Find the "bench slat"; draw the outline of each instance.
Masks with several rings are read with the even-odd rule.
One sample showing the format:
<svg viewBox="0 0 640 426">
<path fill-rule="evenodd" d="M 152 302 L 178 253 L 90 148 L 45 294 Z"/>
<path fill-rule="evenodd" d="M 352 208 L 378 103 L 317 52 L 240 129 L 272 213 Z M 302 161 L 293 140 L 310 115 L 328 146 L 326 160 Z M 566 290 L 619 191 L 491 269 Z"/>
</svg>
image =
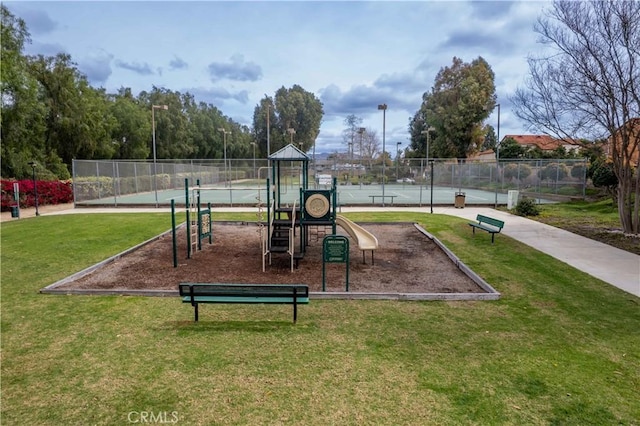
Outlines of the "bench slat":
<svg viewBox="0 0 640 426">
<path fill-rule="evenodd" d="M 294 304 L 293 295 L 286 297 L 262 297 L 244 296 L 240 297 L 234 296 L 195 296 L 193 300 L 197 303 L 245 303 L 249 304 L 252 303 L 275 304 Z M 296 297 L 296 303 L 301 304 L 309 304 L 309 297 Z M 183 303 L 191 303 L 191 296 L 186 296 L 182 298 Z"/>
<path fill-rule="evenodd" d="M 299 284 L 237 284 L 215 283 L 179 283 L 179 292 L 183 303 L 189 303 L 194 307 L 195 321 L 198 322 L 198 303 L 241 303 L 250 304 L 254 303 L 271 304 L 293 304 L 293 312 L 294 324 L 297 319 L 297 304 L 309 304 L 309 291 L 307 285 Z"/>
</svg>

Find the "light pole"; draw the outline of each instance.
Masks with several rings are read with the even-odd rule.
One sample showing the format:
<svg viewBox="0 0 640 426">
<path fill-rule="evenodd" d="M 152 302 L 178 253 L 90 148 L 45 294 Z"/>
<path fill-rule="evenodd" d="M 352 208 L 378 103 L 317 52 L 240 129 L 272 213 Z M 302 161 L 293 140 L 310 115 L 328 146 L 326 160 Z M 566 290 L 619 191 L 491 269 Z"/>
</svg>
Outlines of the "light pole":
<svg viewBox="0 0 640 426">
<path fill-rule="evenodd" d="M 500 138 L 500 104 L 497 104 L 496 106 L 498 110 L 497 123 L 497 134 L 496 153 L 496 157 L 497 163 L 499 160 Z"/>
<path fill-rule="evenodd" d="M 226 135 L 232 133 L 229 131 L 227 131 L 223 128 L 218 128 L 218 132 L 219 131 L 223 133 L 223 147 L 224 163 L 225 187 L 227 187 L 228 172 L 227 167 L 227 160 Z"/>
<path fill-rule="evenodd" d="M 34 161 L 28 163 L 32 168 L 32 178 L 34 187 L 35 205 L 35 215 L 37 216 L 41 215 L 39 213 L 38 192 L 37 193 L 36 175 L 35 170 L 37 165 L 38 164 Z"/>
<path fill-rule="evenodd" d="M 349 178 L 350 180 L 352 176 L 353 178 L 353 139 L 352 141 L 347 143 L 349 148 L 348 149 L 347 155 L 349 156 Z"/>
<path fill-rule="evenodd" d="M 357 132 L 360 134 L 360 138 L 359 155 L 360 160 L 359 165 L 360 163 L 360 168 L 358 172 L 360 185 L 362 184 L 362 170 L 363 150 L 363 140 L 364 134 L 367 130 L 363 127 L 360 127 Z"/>
<path fill-rule="evenodd" d="M 402 143 L 401 142 L 397 142 L 396 145 L 397 145 L 396 152 L 396 180 L 400 179 L 399 178 L 399 169 L 400 153 L 399 149 Z"/>
<path fill-rule="evenodd" d="M 256 142 L 251 142 L 251 145 L 253 145 L 253 163 L 254 179 L 256 179 Z"/>
<path fill-rule="evenodd" d="M 154 184 L 155 200 L 156 208 L 160 207 L 159 206 L 158 200 L 157 181 L 157 165 L 156 148 L 155 125 L 155 116 L 154 111 L 157 109 L 164 110 L 168 110 L 168 105 L 152 105 L 152 133 L 153 155 L 154 177 Z"/>
<path fill-rule="evenodd" d="M 385 153 L 385 148 L 386 126 L 386 116 L 387 104 L 378 104 L 378 110 L 383 110 L 383 139 L 382 158 L 383 162 L 382 167 L 382 206 L 385 207 L 385 164 L 386 162 L 384 157 Z"/>
<path fill-rule="evenodd" d="M 290 143 L 293 144 L 293 136 L 296 132 L 294 128 L 288 128 L 287 131 L 290 135 Z"/>
<path fill-rule="evenodd" d="M 496 106 L 498 110 L 497 123 L 497 132 L 496 155 L 496 170 L 497 174 L 496 179 L 496 190 L 495 195 L 494 208 L 497 208 L 498 198 L 498 188 L 497 183 L 500 175 L 499 170 L 499 161 L 500 139 L 500 104 L 497 104 Z"/>
<path fill-rule="evenodd" d="M 434 131 L 435 129 L 434 127 L 430 126 L 425 130 L 421 131 L 421 134 L 425 134 L 427 135 L 426 154 L 426 159 L 427 167 L 429 164 L 429 159 L 430 139 L 430 132 Z"/>
<path fill-rule="evenodd" d="M 266 117 L 267 129 L 267 151 L 266 155 L 268 160 L 270 153 L 270 106 L 271 105 L 267 104 L 267 113 Z"/>
</svg>

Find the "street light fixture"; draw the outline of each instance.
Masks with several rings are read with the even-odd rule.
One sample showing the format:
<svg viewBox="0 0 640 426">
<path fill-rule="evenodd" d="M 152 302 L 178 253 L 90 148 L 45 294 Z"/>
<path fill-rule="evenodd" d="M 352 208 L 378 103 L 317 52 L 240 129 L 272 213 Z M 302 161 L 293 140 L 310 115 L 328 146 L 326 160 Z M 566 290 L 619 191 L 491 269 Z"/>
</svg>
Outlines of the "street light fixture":
<svg viewBox="0 0 640 426">
<path fill-rule="evenodd" d="M 349 142 L 347 142 L 347 146 L 348 146 L 347 150 L 347 154 L 349 157 L 349 178 L 350 180 L 353 176 L 353 141 Z"/>
<path fill-rule="evenodd" d="M 435 128 L 431 126 L 425 130 L 421 131 L 421 134 L 426 134 L 427 136 L 426 155 L 426 161 L 428 167 L 429 161 L 430 139 L 430 133 L 435 130 Z"/>
<path fill-rule="evenodd" d="M 498 110 L 497 123 L 497 132 L 496 155 L 496 171 L 498 176 L 496 176 L 496 188 L 495 195 L 494 208 L 497 208 L 498 198 L 497 180 L 499 179 L 499 162 L 500 140 L 500 104 L 495 104 Z"/>
<path fill-rule="evenodd" d="M 382 207 L 386 206 L 385 205 L 385 162 L 386 162 L 384 157 L 385 153 L 385 148 L 386 126 L 386 116 L 387 104 L 378 104 L 378 110 L 383 110 L 383 141 L 382 158 L 383 162 L 382 173 Z"/>
<path fill-rule="evenodd" d="M 256 142 L 252 142 L 249 144 L 253 145 L 253 170 L 254 180 L 256 177 Z"/>
<path fill-rule="evenodd" d="M 152 105 L 152 135 L 153 155 L 154 177 L 154 184 L 155 200 L 156 208 L 160 207 L 159 206 L 158 200 L 157 179 L 157 166 L 156 147 L 155 124 L 155 115 L 154 113 L 156 109 L 164 110 L 168 110 L 168 105 Z"/>
<path fill-rule="evenodd" d="M 218 128 L 218 132 L 219 131 L 223 133 L 223 146 L 224 152 L 223 150 L 224 160 L 224 169 L 225 187 L 227 187 L 228 174 L 227 165 L 227 153 L 226 136 L 227 134 L 231 134 L 231 131 L 227 131 L 223 128 Z"/>
<path fill-rule="evenodd" d="M 398 179 L 400 178 L 399 173 L 399 167 L 400 155 L 400 151 L 399 149 L 402 143 L 403 142 L 397 142 L 396 145 L 397 145 L 396 152 L 396 179 Z"/>
<path fill-rule="evenodd" d="M 35 206 L 35 215 L 38 216 L 40 215 L 39 212 L 38 194 L 37 190 L 36 177 L 35 170 L 37 165 L 38 164 L 34 161 L 28 163 L 32 168 L 32 178 L 34 186 Z"/>
<path fill-rule="evenodd" d="M 360 165 L 359 178 L 360 186 L 362 183 L 362 170 L 363 150 L 363 140 L 364 134 L 366 131 L 365 127 L 360 127 L 357 132 L 360 136 L 359 156 L 360 160 Z"/>
</svg>

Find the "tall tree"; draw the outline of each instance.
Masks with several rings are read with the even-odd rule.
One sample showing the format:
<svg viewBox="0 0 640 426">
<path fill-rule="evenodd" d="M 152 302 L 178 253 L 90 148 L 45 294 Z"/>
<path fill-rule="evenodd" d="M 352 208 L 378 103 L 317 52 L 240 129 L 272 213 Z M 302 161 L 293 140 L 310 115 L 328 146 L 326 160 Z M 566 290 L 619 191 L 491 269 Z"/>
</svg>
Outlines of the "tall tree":
<svg viewBox="0 0 640 426">
<path fill-rule="evenodd" d="M 480 149 L 481 151 L 488 150 L 494 150 L 495 152 L 498 142 L 496 133 L 494 127 L 488 124 L 486 124 L 484 131 L 485 135 L 483 143 Z"/>
<path fill-rule="evenodd" d="M 344 119 L 343 124 L 346 126 L 342 133 L 344 145 L 348 147 L 349 152 L 357 153 L 357 155 L 362 156 L 360 144 L 359 133 L 363 119 L 353 114 L 350 114 Z"/>
<path fill-rule="evenodd" d="M 306 91 L 298 84 L 289 89 L 282 87 L 276 91 L 274 100 L 266 96 L 254 110 L 253 131 L 261 147 L 266 146 L 267 116 L 269 117 L 270 140 L 270 152 L 273 153 L 287 144 L 293 139 L 295 145 L 305 151 L 309 150 L 313 146 L 318 135 L 323 115 L 323 106 L 320 100 L 316 98 L 314 94 Z"/>
<path fill-rule="evenodd" d="M 525 157 L 527 150 L 524 146 L 520 145 L 516 140 L 511 137 L 506 137 L 500 145 L 500 159 L 516 159 Z"/>
<path fill-rule="evenodd" d="M 608 137 L 614 142 L 610 144 L 610 154 L 614 172 L 619 182 L 616 197 L 623 232 L 640 234 L 640 175 L 637 162 L 640 140 L 640 127 L 635 120 L 640 116 L 640 2 L 634 1 L 555 1 L 538 20 L 534 30 L 541 36 L 541 42 L 551 49 L 551 53 L 544 56 L 529 58 L 530 74 L 523 88 L 518 89 L 512 100 L 516 115 L 530 124 L 532 128 L 564 138 L 576 139 L 584 135 L 595 139 Z"/>
<path fill-rule="evenodd" d="M 46 127 L 44 122 L 45 110 L 44 105 L 38 100 L 38 83 L 29 73 L 28 62 L 23 52 L 26 43 L 30 42 L 29 34 L 24 20 L 14 17 L 4 5 L 0 5 L 2 17 L 0 52 L 0 98 L 2 111 L 0 115 L 1 161 L 1 176 L 25 178 L 31 175 L 32 170 L 28 163 L 35 160 L 39 164 L 46 167 L 46 151 L 44 147 L 44 135 Z M 56 163 L 60 163 L 59 158 Z"/>
<path fill-rule="evenodd" d="M 151 126 L 148 117 L 146 106 L 133 96 L 130 88 L 121 88 L 116 95 L 112 95 L 110 109 L 116 123 L 112 129 L 111 134 L 112 143 L 118 148 L 113 157 L 120 159 L 143 159 L 149 156 L 148 138 L 151 133 Z"/>
<path fill-rule="evenodd" d="M 272 124 L 276 121 L 277 116 L 275 110 L 275 106 L 272 98 L 266 95 L 254 109 L 253 122 L 253 136 L 258 145 L 257 156 L 260 158 L 266 158 L 274 151 L 271 147 L 271 141 L 273 138 L 273 132 L 274 128 Z M 266 135 L 268 131 L 270 135 Z"/>
<path fill-rule="evenodd" d="M 109 112 L 107 96 L 103 89 L 95 89 L 90 86 L 85 76 L 80 73 L 68 54 L 59 54 L 54 57 L 37 56 L 28 58 L 30 71 L 40 86 L 40 95 L 46 109 L 46 123 L 45 146 L 47 150 L 58 154 L 65 164 L 70 166 L 74 158 L 111 158 L 115 150 L 111 141 L 111 129 L 115 123 Z"/>
<path fill-rule="evenodd" d="M 482 123 L 490 115 L 496 104 L 494 74 L 488 63 L 481 56 L 470 63 L 464 63 L 460 58 L 454 57 L 452 65 L 441 69 L 436 76 L 434 85 L 431 91 L 423 93 L 423 103 L 420 110 L 415 116 L 410 129 L 414 138 L 420 123 L 425 124 L 424 131 L 429 125 L 435 128 L 435 139 L 431 140 L 435 156 L 463 159 L 478 151 L 484 142 L 485 130 Z"/>
</svg>

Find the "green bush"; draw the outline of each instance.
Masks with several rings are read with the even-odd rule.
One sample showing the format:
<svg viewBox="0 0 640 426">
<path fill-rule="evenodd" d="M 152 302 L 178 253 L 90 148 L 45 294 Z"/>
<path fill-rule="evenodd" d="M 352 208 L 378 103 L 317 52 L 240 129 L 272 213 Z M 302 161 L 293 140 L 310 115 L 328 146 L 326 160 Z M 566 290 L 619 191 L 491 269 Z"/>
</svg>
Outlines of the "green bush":
<svg viewBox="0 0 640 426">
<path fill-rule="evenodd" d="M 504 178 L 507 179 L 525 180 L 527 178 L 531 175 L 532 171 L 531 167 L 529 165 L 525 164 L 507 163 L 503 168 Z"/>
<path fill-rule="evenodd" d="M 523 197 L 516 206 L 515 211 L 517 215 L 522 216 L 537 216 L 541 213 L 538 206 L 532 198 Z"/>
</svg>

